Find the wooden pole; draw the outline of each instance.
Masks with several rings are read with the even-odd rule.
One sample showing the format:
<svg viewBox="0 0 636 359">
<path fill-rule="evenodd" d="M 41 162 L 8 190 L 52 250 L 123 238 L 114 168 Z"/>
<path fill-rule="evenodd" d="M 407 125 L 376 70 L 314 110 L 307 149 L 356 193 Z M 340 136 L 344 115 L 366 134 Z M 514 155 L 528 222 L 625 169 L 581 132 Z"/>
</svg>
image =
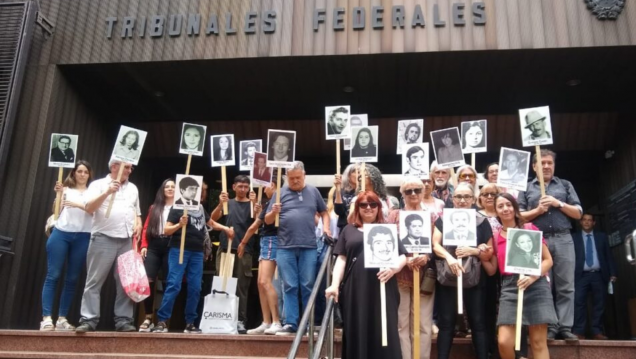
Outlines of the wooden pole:
<svg viewBox="0 0 636 359">
<path fill-rule="evenodd" d="M 54 212 L 54 220 L 57 220 L 59 216 L 62 196 L 62 192 L 57 192 L 56 195 L 55 207 Z M 63 167 L 59 167 L 58 176 L 58 178 L 57 182 L 62 183 L 63 177 Z"/>
<path fill-rule="evenodd" d="M 457 286 L 458 306 L 458 314 L 463 314 L 463 283 L 462 272 L 460 272 L 460 274 L 457 279 Z M 459 258 L 458 261 L 461 267 L 463 267 L 463 259 Z"/>
<path fill-rule="evenodd" d="M 105 218 L 109 218 L 114 202 L 114 200 L 116 193 L 113 193 L 110 198 L 110 200 L 105 216 Z M 117 177 L 117 181 L 120 181 L 125 167 L 125 163 L 121 162 Z"/>
<path fill-rule="evenodd" d="M 536 173 L 540 183 L 541 195 L 545 197 L 545 187 L 543 174 L 542 167 L 542 163 L 541 150 L 539 145 L 536 145 L 535 148 L 537 160 L 536 167 L 537 165 L 537 169 Z"/>
<path fill-rule="evenodd" d="M 221 166 L 222 180 L 222 191 L 226 193 L 227 193 L 227 181 L 226 170 L 226 166 Z M 225 202 L 223 204 L 223 214 L 226 215 L 228 214 L 228 204 L 229 203 Z"/>
<path fill-rule="evenodd" d="M 254 218 L 254 203 L 250 198 L 250 218 Z M 253 191 L 253 182 L 254 181 L 250 180 L 250 194 L 248 197 L 249 199 L 249 197 Z"/>
<path fill-rule="evenodd" d="M 280 166 L 278 166 L 277 169 L 277 186 L 276 199 L 276 203 L 280 204 L 281 190 L 281 180 L 282 170 Z M 277 214 L 275 220 L 275 227 L 279 227 L 279 214 Z"/>
<path fill-rule="evenodd" d="M 474 169 L 475 167 L 475 153 L 471 153 L 471 165 Z"/>
<path fill-rule="evenodd" d="M 185 241 L 186 231 L 186 227 L 182 227 L 181 230 L 180 252 L 179 257 L 179 264 L 183 264 L 184 251 Z M 188 156 L 185 174 L 188 175 L 190 170 L 192 156 L 190 153 Z M 186 217 L 188 215 L 188 211 L 185 207 L 183 213 Z"/>
<path fill-rule="evenodd" d="M 449 180 L 451 184 L 455 187 L 457 186 L 457 182 L 455 174 L 454 168 L 451 167 L 450 170 L 450 176 Z"/>
<path fill-rule="evenodd" d="M 385 283 L 381 281 L 380 285 L 381 303 L 381 323 L 382 329 L 381 327 L 382 339 L 382 346 L 384 347 L 388 346 L 387 331 L 387 325 L 386 302 L 386 294 Z"/>
<path fill-rule="evenodd" d="M 259 185 L 258 189 L 257 202 L 258 203 L 260 204 L 262 199 L 262 186 Z M 255 234 L 258 234 L 258 227 L 255 232 Z M 266 209 L 261 209 L 264 210 Z"/>
<path fill-rule="evenodd" d="M 361 189 L 364 193 L 366 184 L 365 171 L 365 162 L 362 162 L 360 166 Z"/>
<path fill-rule="evenodd" d="M 515 344 L 515 350 L 518 351 L 520 350 L 520 346 L 522 327 L 523 300 L 524 296 L 524 290 L 520 289 L 518 291 L 518 298 L 516 318 Z M 525 276 L 521 273 L 519 279 L 523 279 Z"/>
<path fill-rule="evenodd" d="M 228 276 L 229 278 L 232 274 L 231 273 L 233 269 L 233 261 L 230 260 L 232 244 L 232 239 L 228 238 L 228 245 L 226 253 L 225 260 L 223 264 L 222 273 L 223 280 L 222 287 L 222 291 L 226 291 L 227 282 Z"/>
<path fill-rule="evenodd" d="M 420 292 L 420 270 L 414 269 L 413 274 L 413 310 L 414 314 L 413 319 L 413 358 L 420 358 Z M 414 259 L 420 255 L 418 253 L 414 253 L 413 256 Z"/>
</svg>

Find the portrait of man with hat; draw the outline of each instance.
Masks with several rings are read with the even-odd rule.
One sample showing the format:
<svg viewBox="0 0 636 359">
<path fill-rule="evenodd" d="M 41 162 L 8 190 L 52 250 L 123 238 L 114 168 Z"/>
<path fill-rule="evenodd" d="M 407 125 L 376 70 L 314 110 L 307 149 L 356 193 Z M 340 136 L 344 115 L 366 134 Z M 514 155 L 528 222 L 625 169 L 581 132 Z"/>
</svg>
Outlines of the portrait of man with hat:
<svg viewBox="0 0 636 359">
<path fill-rule="evenodd" d="M 529 111 L 525 116 L 525 129 L 531 131 L 530 135 L 526 136 L 523 141 L 531 141 L 543 139 L 551 139 L 551 133 L 546 129 L 546 125 L 545 121 L 547 116 L 542 113 L 536 109 Z"/>
</svg>

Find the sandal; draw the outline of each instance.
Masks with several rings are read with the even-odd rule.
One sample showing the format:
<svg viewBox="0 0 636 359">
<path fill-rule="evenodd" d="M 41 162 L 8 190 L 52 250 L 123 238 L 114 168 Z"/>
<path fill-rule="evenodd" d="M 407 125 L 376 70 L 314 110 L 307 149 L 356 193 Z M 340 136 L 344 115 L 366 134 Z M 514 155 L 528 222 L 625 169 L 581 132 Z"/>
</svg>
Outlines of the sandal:
<svg viewBox="0 0 636 359">
<path fill-rule="evenodd" d="M 150 332 L 154 326 L 151 319 L 150 318 L 146 318 L 139 328 L 139 332 Z"/>
<path fill-rule="evenodd" d="M 54 331 L 55 329 L 55 327 L 51 319 L 49 319 L 41 321 L 40 327 L 40 331 Z"/>
<path fill-rule="evenodd" d="M 58 321 L 56 324 L 56 330 L 63 331 L 75 331 L 76 328 L 67 321 L 69 320 L 61 320 L 63 321 Z"/>
</svg>

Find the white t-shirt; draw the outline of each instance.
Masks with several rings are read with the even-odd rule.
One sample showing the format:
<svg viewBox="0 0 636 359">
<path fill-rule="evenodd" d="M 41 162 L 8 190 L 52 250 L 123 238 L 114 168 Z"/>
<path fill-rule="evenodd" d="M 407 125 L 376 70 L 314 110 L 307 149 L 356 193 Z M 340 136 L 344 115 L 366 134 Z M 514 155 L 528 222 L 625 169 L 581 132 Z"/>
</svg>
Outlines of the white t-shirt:
<svg viewBox="0 0 636 359">
<path fill-rule="evenodd" d="M 112 196 L 108 196 L 94 213 L 93 217 L 91 234 L 100 233 L 110 237 L 121 238 L 131 238 L 132 236 L 136 217 L 141 215 L 139 201 L 138 190 L 136 186 L 128 181 L 127 181 L 120 186 L 119 191 L 115 193 L 114 203 L 109 218 L 105 218 L 106 213 Z M 87 200 L 97 197 L 108 190 L 110 184 L 113 180 L 110 175 L 103 178 L 92 182 L 89 187 L 86 196 Z"/>
<path fill-rule="evenodd" d="M 66 207 L 62 209 L 55 227 L 60 230 L 66 232 L 85 232 L 87 233 L 91 231 L 92 223 L 92 215 L 79 208 L 70 207 Z M 64 187 L 63 199 L 73 202 L 86 204 L 86 201 L 88 191 L 81 192 L 76 189 L 68 188 Z"/>
</svg>

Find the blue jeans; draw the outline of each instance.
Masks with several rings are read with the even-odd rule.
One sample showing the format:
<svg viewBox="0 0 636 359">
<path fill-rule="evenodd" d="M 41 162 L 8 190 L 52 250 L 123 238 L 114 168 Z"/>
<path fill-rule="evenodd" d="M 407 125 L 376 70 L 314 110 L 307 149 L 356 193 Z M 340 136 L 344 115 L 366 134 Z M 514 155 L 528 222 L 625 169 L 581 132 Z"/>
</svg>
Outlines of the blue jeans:
<svg viewBox="0 0 636 359">
<path fill-rule="evenodd" d="M 169 265 L 169 269 L 166 287 L 160 309 L 157 313 L 159 321 L 167 321 L 171 316 L 175 300 L 181 289 L 182 280 L 185 273 L 187 282 L 187 297 L 185 311 L 186 324 L 190 324 L 195 322 L 197 318 L 197 309 L 201 288 L 201 283 L 203 272 L 203 252 L 197 252 L 184 250 L 184 255 L 183 264 L 179 264 L 179 248 L 170 248 L 168 257 Z"/>
<path fill-rule="evenodd" d="M 285 324 L 291 325 L 297 331 L 301 311 L 306 307 L 316 278 L 317 249 L 313 248 L 302 248 L 286 249 L 278 248 L 276 259 L 280 276 L 283 282 L 284 290 L 284 310 L 286 318 Z M 302 308 L 298 308 L 298 299 L 299 289 L 302 300 Z"/>
<path fill-rule="evenodd" d="M 42 316 L 51 316 L 54 299 L 58 282 L 63 270 L 64 265 L 68 257 L 68 262 L 64 286 L 59 306 L 58 316 L 66 317 L 74 296 L 77 280 L 85 265 L 87 252 L 90 238 L 90 233 L 84 232 L 65 232 L 54 228 L 46 244 L 47 254 L 47 273 L 42 292 Z"/>
</svg>

